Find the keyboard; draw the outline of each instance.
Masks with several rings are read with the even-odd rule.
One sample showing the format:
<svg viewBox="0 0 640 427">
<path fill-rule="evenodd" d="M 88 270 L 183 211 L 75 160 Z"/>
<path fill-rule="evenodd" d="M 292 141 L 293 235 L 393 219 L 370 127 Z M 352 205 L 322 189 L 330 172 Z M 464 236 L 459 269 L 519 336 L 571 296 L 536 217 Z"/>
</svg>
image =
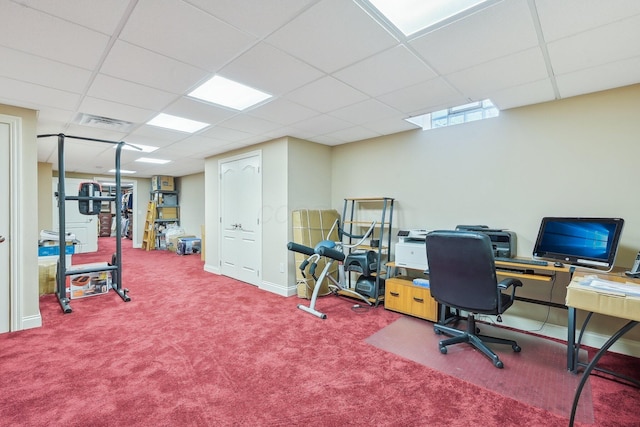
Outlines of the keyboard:
<svg viewBox="0 0 640 427">
<path fill-rule="evenodd" d="M 525 259 L 520 259 L 504 257 L 494 257 L 495 261 L 507 262 L 511 263 L 528 265 L 541 266 L 547 266 L 548 262 L 543 260 Z"/>
</svg>

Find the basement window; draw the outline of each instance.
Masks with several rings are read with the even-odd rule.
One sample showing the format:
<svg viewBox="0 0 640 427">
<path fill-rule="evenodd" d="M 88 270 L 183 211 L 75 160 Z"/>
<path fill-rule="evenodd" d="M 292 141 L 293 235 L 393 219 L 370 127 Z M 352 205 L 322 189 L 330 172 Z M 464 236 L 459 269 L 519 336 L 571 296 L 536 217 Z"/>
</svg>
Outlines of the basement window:
<svg viewBox="0 0 640 427">
<path fill-rule="evenodd" d="M 460 124 L 480 120 L 491 118 L 499 116 L 499 111 L 489 99 L 474 102 L 409 118 L 405 120 L 426 130 Z"/>
</svg>

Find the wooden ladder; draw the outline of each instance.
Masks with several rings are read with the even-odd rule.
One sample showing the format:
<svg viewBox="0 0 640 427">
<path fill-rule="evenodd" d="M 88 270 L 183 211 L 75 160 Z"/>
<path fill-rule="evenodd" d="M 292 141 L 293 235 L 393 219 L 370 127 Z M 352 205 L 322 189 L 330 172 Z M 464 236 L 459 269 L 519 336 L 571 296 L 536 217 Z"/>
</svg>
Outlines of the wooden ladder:
<svg viewBox="0 0 640 427">
<path fill-rule="evenodd" d="M 156 203 L 153 201 L 149 201 L 148 205 L 144 228 L 143 237 L 142 248 L 148 251 L 151 250 L 155 250 L 155 231 L 156 209 Z"/>
</svg>

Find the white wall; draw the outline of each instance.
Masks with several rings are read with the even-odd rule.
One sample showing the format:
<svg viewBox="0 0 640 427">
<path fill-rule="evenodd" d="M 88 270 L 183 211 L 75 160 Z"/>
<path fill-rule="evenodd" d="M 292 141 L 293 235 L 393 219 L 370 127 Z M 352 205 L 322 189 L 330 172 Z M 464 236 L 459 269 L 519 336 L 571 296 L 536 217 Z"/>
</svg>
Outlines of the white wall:
<svg viewBox="0 0 640 427">
<path fill-rule="evenodd" d="M 332 169 L 332 190 L 333 207 L 340 210 L 343 197 L 386 196 L 397 198 L 393 228 L 452 228 L 459 224 L 485 224 L 492 227 L 507 228 L 517 233 L 519 255 L 531 256 L 541 218 L 545 216 L 588 216 L 621 217 L 626 220 L 617 265 L 629 267 L 640 246 L 640 198 L 636 196 L 640 175 L 638 167 L 640 156 L 640 84 L 629 87 L 553 102 L 504 111 L 498 118 L 428 131 L 417 130 L 334 147 Z M 549 314 L 548 322 L 566 326 L 566 311 L 518 303 L 509 313 L 527 320 L 528 329 L 537 329 Z M 533 282 L 525 284 L 521 294 L 544 299 L 551 295 L 554 301 L 564 303 L 566 278 L 559 277 L 554 288 Z M 622 323 L 613 317 L 596 321 L 591 329 L 598 333 L 609 334 Z M 628 336 L 640 341 L 640 330 L 634 330 Z"/>
</svg>

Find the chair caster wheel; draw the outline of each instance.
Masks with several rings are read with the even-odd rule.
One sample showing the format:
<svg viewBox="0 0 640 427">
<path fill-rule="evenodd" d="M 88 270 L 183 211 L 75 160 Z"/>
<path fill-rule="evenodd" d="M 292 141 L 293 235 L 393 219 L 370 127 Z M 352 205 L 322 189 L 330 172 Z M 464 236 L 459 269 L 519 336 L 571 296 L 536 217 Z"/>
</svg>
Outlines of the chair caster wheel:
<svg viewBox="0 0 640 427">
<path fill-rule="evenodd" d="M 440 352 L 443 354 L 447 354 L 447 348 L 445 346 L 441 346 L 440 348 Z"/>
<path fill-rule="evenodd" d="M 514 352 L 519 352 L 521 351 L 521 347 L 516 344 L 517 345 L 513 345 L 512 348 Z"/>
<path fill-rule="evenodd" d="M 498 360 L 494 362 L 494 366 L 497 368 L 502 369 L 504 366 L 503 362 L 499 360 Z"/>
<path fill-rule="evenodd" d="M 441 335 L 442 333 L 440 330 L 434 329 L 435 334 L 437 335 Z"/>
</svg>

